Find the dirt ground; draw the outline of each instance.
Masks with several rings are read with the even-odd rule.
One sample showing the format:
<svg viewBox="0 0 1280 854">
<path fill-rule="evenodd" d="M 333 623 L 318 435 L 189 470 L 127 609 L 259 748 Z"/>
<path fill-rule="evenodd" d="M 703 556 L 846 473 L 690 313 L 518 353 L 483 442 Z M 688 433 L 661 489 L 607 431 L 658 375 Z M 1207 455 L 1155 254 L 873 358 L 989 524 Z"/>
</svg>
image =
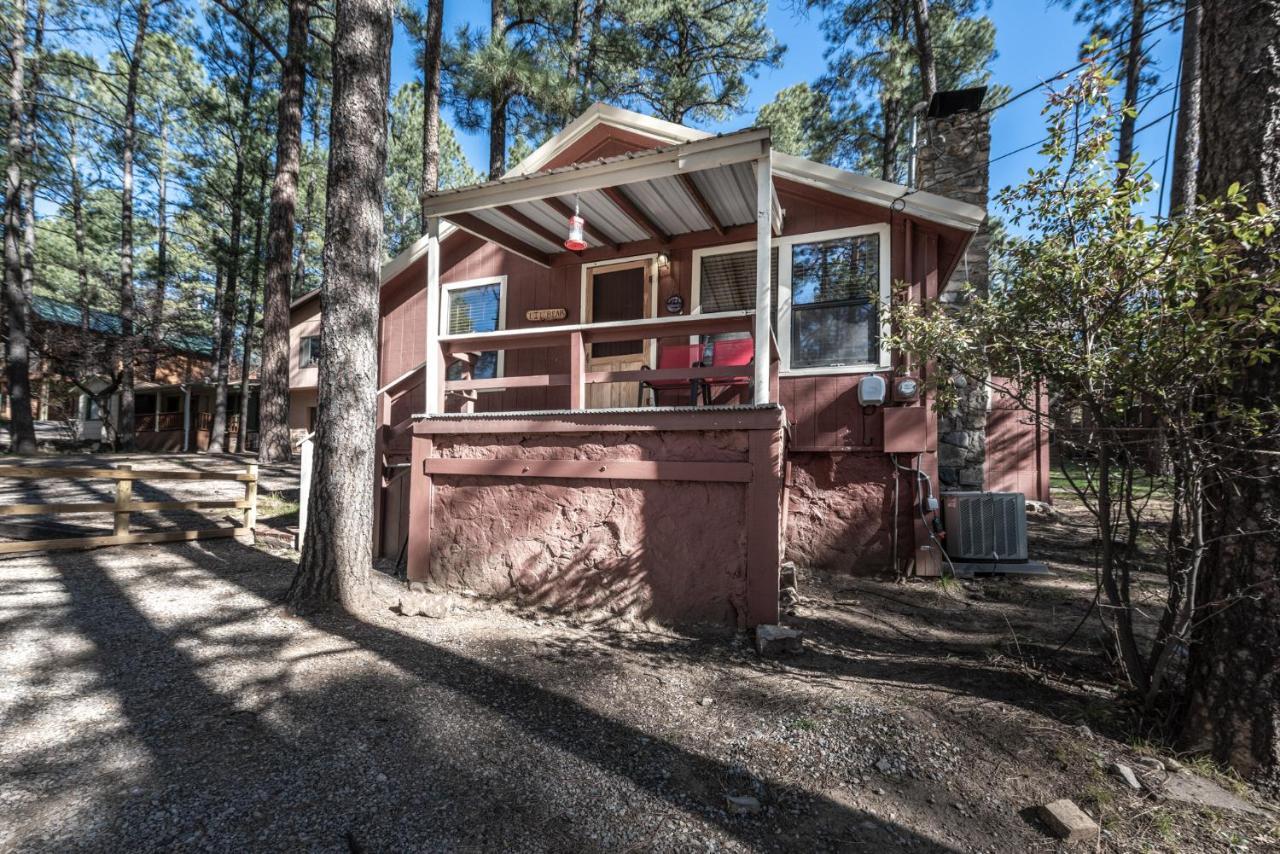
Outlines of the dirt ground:
<svg viewBox="0 0 1280 854">
<path fill-rule="evenodd" d="M 1069 517 L 1034 524 L 1033 552 L 1052 566 L 1056 577 L 911 584 L 801 574 L 803 602 L 787 621 L 806 632 L 806 653 L 783 660 L 761 660 L 740 637 L 582 623 L 463 599 L 443 620 L 401 616 L 387 609 L 360 620 L 340 615 L 291 617 L 278 604 L 292 574 L 294 553 L 230 541 L 116 548 L 0 559 L 0 851 L 889 851 L 1020 852 L 1069 850 L 1038 823 L 1035 806 L 1068 797 L 1100 819 L 1105 832 L 1087 851 L 1251 851 L 1280 850 L 1275 812 L 1255 815 L 1189 806 L 1130 790 L 1108 770 L 1115 759 L 1139 769 L 1143 756 L 1170 756 L 1130 733 L 1129 717 L 1107 688 L 1097 620 L 1085 617 L 1094 594 L 1088 538 Z M 760 810 L 736 815 L 726 796 L 755 797 Z M 1242 785 L 1216 778 L 1256 808 L 1266 803 Z"/>
</svg>

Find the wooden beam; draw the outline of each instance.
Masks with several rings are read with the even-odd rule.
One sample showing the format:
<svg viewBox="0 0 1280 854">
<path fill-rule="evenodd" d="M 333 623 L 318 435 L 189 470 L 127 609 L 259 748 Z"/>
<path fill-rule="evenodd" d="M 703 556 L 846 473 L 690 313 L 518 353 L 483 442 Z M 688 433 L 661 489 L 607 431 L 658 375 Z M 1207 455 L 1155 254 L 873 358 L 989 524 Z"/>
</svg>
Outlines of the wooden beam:
<svg viewBox="0 0 1280 854">
<path fill-rule="evenodd" d="M 0 466 L 0 478 L 37 479 L 101 479 L 124 480 L 215 480 L 244 482 L 254 478 L 243 473 L 231 473 L 203 471 L 126 470 L 120 469 L 67 467 Z"/>
<path fill-rule="evenodd" d="M 601 192 L 608 198 L 633 222 L 650 237 L 666 243 L 671 238 L 637 206 L 616 187 L 601 188 Z"/>
<path fill-rule="evenodd" d="M 691 177 L 688 173 L 679 173 L 676 177 L 684 187 L 712 228 L 721 236 L 725 236 L 725 228 L 718 220 L 712 208 Z"/>
<path fill-rule="evenodd" d="M 756 268 L 756 313 L 753 333 L 755 352 L 754 360 L 755 374 L 753 385 L 753 402 L 758 405 L 768 404 L 771 399 L 770 374 L 770 343 L 772 335 L 771 242 L 771 210 L 772 198 L 771 157 L 767 153 L 756 161 L 757 201 Z"/>
<path fill-rule="evenodd" d="M 55 515 L 90 513 L 107 513 L 116 512 L 118 506 L 113 502 L 102 502 L 98 503 L 58 503 L 36 504 L 16 504 L 0 506 L 0 516 Z M 128 512 L 220 509 L 244 509 L 249 505 L 243 500 L 197 501 L 149 501 L 145 502 L 131 501 L 127 506 Z"/>
<path fill-rule="evenodd" d="M 585 220 L 584 225 L 584 232 L 594 240 L 602 244 L 604 248 L 617 252 L 622 245 L 614 241 L 606 234 L 593 224 L 590 220 Z M 565 203 L 554 197 L 549 197 L 541 200 L 558 214 L 565 218 L 567 228 L 568 219 L 575 214 Z"/>
<path fill-rule="evenodd" d="M 495 210 L 533 233 L 557 246 L 562 246 L 566 235 L 558 235 L 511 206 L 500 206 Z M 581 251 L 565 250 L 577 255 L 581 256 Z"/>
<path fill-rule="evenodd" d="M 570 380 L 569 384 L 570 402 L 570 409 L 577 410 L 586 408 L 585 372 L 586 362 L 586 345 L 581 331 L 570 332 Z"/>
<path fill-rule="evenodd" d="M 511 251 L 545 267 L 550 267 L 550 255 L 523 242 L 469 213 L 457 213 L 449 215 L 449 220 L 462 229 Z"/>
<path fill-rule="evenodd" d="M 748 483 L 754 475 L 751 462 L 713 462 L 609 460 L 483 459 L 431 458 L 424 461 L 424 473 L 430 475 L 543 478 L 646 480 L 671 480 Z"/>
<path fill-rule="evenodd" d="M 121 535 L 111 535 L 26 541 L 16 541 L 0 543 L 0 554 L 14 554 L 32 551 L 45 551 L 89 548 L 116 545 L 176 542 L 242 536 L 253 533 L 248 529 L 238 527 L 185 531 L 140 532 Z"/>
<path fill-rule="evenodd" d="M 426 269 L 424 323 L 424 348 L 423 381 L 425 411 L 429 413 L 444 411 L 444 391 L 438 380 L 444 370 L 443 363 L 444 357 L 438 343 L 442 327 L 441 314 L 443 308 L 441 304 L 440 257 L 440 234 L 441 222 L 439 217 L 430 217 L 427 222 L 428 250 L 426 260 Z"/>
<path fill-rule="evenodd" d="M 449 352 L 482 352 L 490 350 L 527 349 L 563 345 L 573 331 L 581 331 L 587 342 L 625 341 L 657 337 L 678 337 L 692 335 L 705 335 L 752 330 L 754 310 L 673 316 L 598 323 L 512 329 L 441 337 L 441 346 Z"/>
<path fill-rule="evenodd" d="M 478 434 L 638 432 L 728 430 L 779 430 L 783 424 L 781 408 L 706 407 L 695 410 L 646 407 L 623 413 L 612 411 L 591 411 L 579 412 L 551 411 L 541 414 L 511 416 L 499 412 L 465 417 L 441 415 L 415 421 L 414 436 Z"/>
</svg>

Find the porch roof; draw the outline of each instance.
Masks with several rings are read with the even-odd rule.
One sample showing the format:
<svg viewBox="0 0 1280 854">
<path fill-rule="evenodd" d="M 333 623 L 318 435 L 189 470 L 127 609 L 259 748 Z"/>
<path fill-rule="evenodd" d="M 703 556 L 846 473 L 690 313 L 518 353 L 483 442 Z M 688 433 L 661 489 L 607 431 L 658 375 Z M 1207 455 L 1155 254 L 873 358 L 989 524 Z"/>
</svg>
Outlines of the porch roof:
<svg viewBox="0 0 1280 854">
<path fill-rule="evenodd" d="M 711 231 L 723 234 L 727 228 L 756 223 L 757 191 L 754 162 L 771 152 L 768 128 L 751 129 L 527 174 L 512 175 L 476 185 L 424 194 L 424 214 L 444 218 L 458 227 L 545 266 L 553 256 L 568 252 L 563 245 L 567 221 L 576 204 L 586 223 L 585 240 L 589 248 L 608 247 L 616 250 L 621 244 L 653 239 L 665 242 L 675 235 Z M 775 234 L 781 230 L 783 212 L 771 183 L 770 221 Z"/>
</svg>

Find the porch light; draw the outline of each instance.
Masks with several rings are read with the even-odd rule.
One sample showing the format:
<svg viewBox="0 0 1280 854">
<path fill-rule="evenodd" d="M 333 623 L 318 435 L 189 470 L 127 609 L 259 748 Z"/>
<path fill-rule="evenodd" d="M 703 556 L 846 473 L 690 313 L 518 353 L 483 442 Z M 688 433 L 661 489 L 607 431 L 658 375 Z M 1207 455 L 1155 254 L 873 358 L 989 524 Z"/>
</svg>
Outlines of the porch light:
<svg viewBox="0 0 1280 854">
<path fill-rule="evenodd" d="M 574 215 L 569 218 L 568 223 L 569 229 L 568 236 L 564 243 L 566 249 L 576 252 L 586 249 L 588 245 L 584 238 L 584 229 L 585 221 L 579 214 L 578 200 L 575 195 Z"/>
</svg>

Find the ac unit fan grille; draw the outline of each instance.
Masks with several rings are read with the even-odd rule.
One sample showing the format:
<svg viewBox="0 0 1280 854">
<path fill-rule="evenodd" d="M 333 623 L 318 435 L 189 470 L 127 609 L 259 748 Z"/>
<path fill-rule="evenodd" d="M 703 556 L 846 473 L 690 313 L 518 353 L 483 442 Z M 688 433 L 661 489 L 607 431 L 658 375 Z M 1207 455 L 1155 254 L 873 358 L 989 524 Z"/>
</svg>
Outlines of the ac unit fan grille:
<svg viewBox="0 0 1280 854">
<path fill-rule="evenodd" d="M 1019 493 L 959 493 L 947 495 L 947 551 L 952 558 L 968 560 L 1027 560 L 1025 512 L 1025 497 Z"/>
</svg>

